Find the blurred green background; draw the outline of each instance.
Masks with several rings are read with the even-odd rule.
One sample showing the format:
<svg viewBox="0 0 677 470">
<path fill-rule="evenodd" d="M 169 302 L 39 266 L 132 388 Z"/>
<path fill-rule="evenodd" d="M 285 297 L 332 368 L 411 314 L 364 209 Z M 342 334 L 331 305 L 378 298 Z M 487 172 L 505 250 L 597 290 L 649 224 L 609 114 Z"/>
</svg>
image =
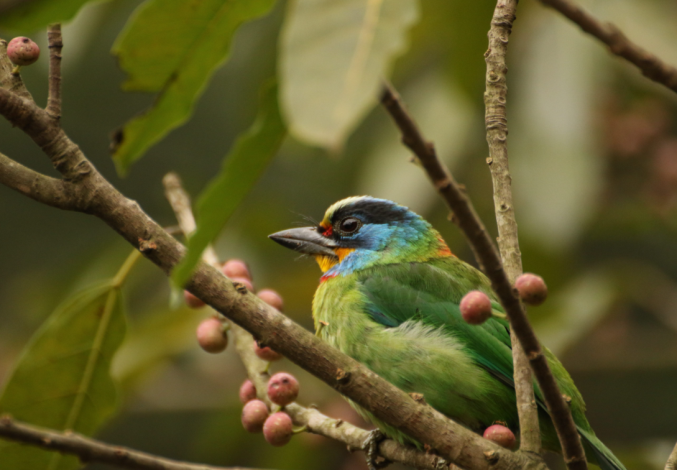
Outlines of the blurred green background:
<svg viewBox="0 0 677 470">
<path fill-rule="evenodd" d="M 543 342 L 561 358 L 587 401 L 589 419 L 599 436 L 632 469 L 660 469 L 677 437 L 677 96 L 643 78 L 634 68 L 608 55 L 604 48 L 561 17 L 536 2 L 521 3 L 509 50 L 509 145 L 524 270 L 540 273 L 548 283 L 552 298 L 529 313 Z M 174 458 L 214 464 L 279 468 L 366 468 L 360 453 L 350 454 L 340 445 L 317 436 L 301 435 L 281 450 L 268 446 L 259 435 L 249 435 L 240 427 L 237 392 L 245 372 L 231 348 L 216 357 L 199 350 L 193 328 L 210 313 L 171 306 L 168 280 L 151 264 L 142 260 L 124 291 L 131 326 L 113 367 L 124 395 L 119 413 L 99 435 L 102 439 Z M 172 133 L 132 167 L 126 179 L 118 178 L 108 150 L 109 134 L 153 101 L 150 95 L 120 91 L 124 76 L 108 51 L 138 1 L 120 0 L 87 5 L 64 30 L 62 123 L 68 134 L 110 181 L 162 225 L 176 224 L 162 191 L 161 178 L 169 170 L 178 172 L 190 194 L 197 195 L 220 167 L 223 156 L 255 116 L 259 85 L 276 70 L 277 40 L 287 4 L 279 2 L 269 15 L 244 25 L 236 34 L 231 59 L 216 73 L 196 107 L 192 120 Z M 298 259 L 266 238 L 272 232 L 320 219 L 331 202 L 352 195 L 365 194 L 392 199 L 421 213 L 441 231 L 456 255 L 474 264 L 470 250 L 420 169 L 412 165 L 387 114 L 376 106 L 338 152 L 329 153 L 288 138 L 266 172 L 228 224 L 215 245 L 222 259 L 237 257 L 250 263 L 257 288 L 272 287 L 284 296 L 288 316 L 311 329 L 310 304 L 320 273 L 312 260 Z M 495 233 L 483 114 L 486 33 L 495 3 L 490 1 L 426 0 L 420 4 L 420 21 L 411 29 L 409 50 L 396 62 L 392 79 L 425 133 L 467 189 L 486 225 Z M 95 280 L 114 275 L 130 248 L 97 218 L 45 207 L 0 185 L 0 385 L 33 332 L 64 298 Z M 668 62 L 677 65 L 677 4 L 671 0 L 601 0 L 582 2 L 598 16 L 615 22 L 632 38 Z M 301 404 L 315 403 L 327 414 L 356 420 L 337 393 L 286 360 L 273 365 L 275 370 L 291 370 L 301 379 Z M 22 163 L 49 174 L 56 174 L 33 141 L 1 120 L 0 151 Z M 21 72 L 38 103 L 46 102 L 46 59 Z M 45 34 L 31 33 L 46 55 Z"/>
</svg>

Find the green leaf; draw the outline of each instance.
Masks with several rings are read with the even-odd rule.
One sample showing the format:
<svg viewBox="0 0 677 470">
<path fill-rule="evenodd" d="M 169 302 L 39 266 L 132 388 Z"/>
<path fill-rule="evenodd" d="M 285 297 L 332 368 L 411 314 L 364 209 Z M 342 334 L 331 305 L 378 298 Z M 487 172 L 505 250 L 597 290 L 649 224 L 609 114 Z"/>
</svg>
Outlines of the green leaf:
<svg viewBox="0 0 677 470">
<path fill-rule="evenodd" d="M 195 332 L 198 325 L 205 317 L 204 311 L 198 311 L 189 308 L 184 304 L 181 309 L 171 310 L 166 307 L 146 314 L 136 323 L 131 322 L 124 342 L 117 352 L 111 368 L 111 374 L 115 379 L 122 393 L 128 392 L 147 378 L 149 373 L 168 364 L 172 358 L 186 351 L 193 350 L 197 347 Z"/>
<path fill-rule="evenodd" d="M 81 7 L 93 0 L 35 0 L 28 2 L 14 2 L 16 6 L 5 11 L 5 8 L 0 8 L 0 27 L 28 32 L 47 27 L 51 23 L 63 22 L 71 20 L 77 14 Z"/>
<path fill-rule="evenodd" d="M 111 359 L 122 341 L 125 330 L 125 320 L 121 306 L 119 284 L 109 281 L 81 292 L 62 304 L 36 333 L 24 350 L 0 398 L 0 413 L 9 413 L 16 419 L 56 430 L 71 430 L 90 436 L 114 412 L 117 402 L 117 392 L 109 374 Z M 80 464 L 77 458 L 22 445 L 15 442 L 0 440 L 0 458 L 3 468 L 39 470 L 62 470 L 79 468 Z"/>
<path fill-rule="evenodd" d="M 234 211 L 253 186 L 276 152 L 286 132 L 279 110 L 276 85 L 268 84 L 264 88 L 258 114 L 254 123 L 244 134 L 240 136 L 227 156 L 220 173 L 213 179 L 198 199 L 196 210 L 197 228 L 188 241 L 188 252 L 172 273 L 172 281 L 181 288 L 187 281 L 206 247 L 218 234 Z"/>
<path fill-rule="evenodd" d="M 121 68 L 130 76 L 123 86 L 125 90 L 160 92 L 153 106 L 145 112 L 129 121 L 116 137 L 113 157 L 119 173 L 124 174 L 131 163 L 138 159 L 154 144 L 160 140 L 170 131 L 185 122 L 191 115 L 194 103 L 201 94 L 216 68 L 224 62 L 228 56 L 233 36 L 239 25 L 267 13 L 273 5 L 275 0 L 208 0 L 188 2 L 184 0 L 150 0 L 140 6 L 113 46 L 113 53 L 118 57 Z"/>
<path fill-rule="evenodd" d="M 389 73 L 393 60 L 406 49 L 406 32 L 418 18 L 417 0 L 298 0 L 289 4 L 283 32 L 280 53 L 281 94 L 283 110 L 291 133 L 300 139 L 309 143 L 331 148 L 340 148 L 346 137 L 376 102 L 381 82 Z"/>
</svg>

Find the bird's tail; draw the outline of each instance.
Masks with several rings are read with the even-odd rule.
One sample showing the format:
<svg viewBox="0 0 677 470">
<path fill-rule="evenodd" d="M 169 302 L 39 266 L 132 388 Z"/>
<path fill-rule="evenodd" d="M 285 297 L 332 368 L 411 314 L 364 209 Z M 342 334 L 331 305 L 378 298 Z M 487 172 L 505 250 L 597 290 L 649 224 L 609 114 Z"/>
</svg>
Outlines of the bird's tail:
<svg viewBox="0 0 677 470">
<path fill-rule="evenodd" d="M 578 427 L 578 431 L 582 439 L 583 444 L 587 451 L 590 451 L 595 456 L 597 465 L 603 470 L 626 470 L 626 468 L 620 461 L 592 432 L 586 431 Z"/>
</svg>

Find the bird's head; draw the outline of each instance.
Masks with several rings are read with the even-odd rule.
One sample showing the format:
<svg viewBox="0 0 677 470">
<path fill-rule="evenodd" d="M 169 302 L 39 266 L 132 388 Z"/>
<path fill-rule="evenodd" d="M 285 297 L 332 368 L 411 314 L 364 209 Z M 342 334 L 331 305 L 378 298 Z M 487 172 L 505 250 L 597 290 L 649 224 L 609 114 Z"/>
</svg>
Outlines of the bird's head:
<svg viewBox="0 0 677 470">
<path fill-rule="evenodd" d="M 434 258 L 453 255 L 439 234 L 430 224 L 417 214 L 391 201 L 366 196 L 348 198 L 339 201 L 328 208 L 323 219 L 318 226 L 289 229 L 268 236 L 281 245 L 299 252 L 314 256 L 326 276 L 346 275 L 354 271 L 381 264 L 424 261 Z"/>
</svg>

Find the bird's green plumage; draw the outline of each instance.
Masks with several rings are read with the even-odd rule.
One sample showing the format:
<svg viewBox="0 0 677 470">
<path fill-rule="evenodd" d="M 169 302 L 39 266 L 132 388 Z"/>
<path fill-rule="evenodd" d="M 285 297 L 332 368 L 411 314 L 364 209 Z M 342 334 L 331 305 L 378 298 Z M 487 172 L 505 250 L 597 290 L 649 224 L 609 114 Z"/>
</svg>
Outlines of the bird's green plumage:
<svg viewBox="0 0 677 470">
<path fill-rule="evenodd" d="M 509 326 L 505 320 L 493 317 L 481 325 L 470 325 L 463 320 L 458 307 L 462 297 L 471 290 L 481 290 L 490 296 L 495 310 L 502 312 L 488 280 L 482 273 L 450 254 L 439 234 L 419 216 L 389 201 L 370 198 L 351 198 L 331 206 L 318 230 L 335 250 L 350 247 L 350 251 L 321 265 L 330 266 L 314 297 L 313 314 L 318 335 L 332 345 L 365 365 L 406 392 L 420 392 L 431 406 L 474 431 L 481 432 L 496 421 L 503 422 L 517 434 L 518 427 Z M 562 393 L 570 397 L 571 411 L 583 441 L 588 460 L 606 470 L 624 470 L 623 466 L 596 437 L 585 416 L 585 404 L 568 373 L 554 355 L 544 348 L 545 354 Z M 534 385 L 538 404 L 543 448 L 559 452 L 559 443 L 539 389 Z M 354 405 L 368 419 L 372 421 L 388 435 L 400 441 L 418 444 L 399 431 L 377 420 L 367 412 Z M 350 234 L 340 229 L 347 217 L 359 218 L 359 228 Z"/>
</svg>

